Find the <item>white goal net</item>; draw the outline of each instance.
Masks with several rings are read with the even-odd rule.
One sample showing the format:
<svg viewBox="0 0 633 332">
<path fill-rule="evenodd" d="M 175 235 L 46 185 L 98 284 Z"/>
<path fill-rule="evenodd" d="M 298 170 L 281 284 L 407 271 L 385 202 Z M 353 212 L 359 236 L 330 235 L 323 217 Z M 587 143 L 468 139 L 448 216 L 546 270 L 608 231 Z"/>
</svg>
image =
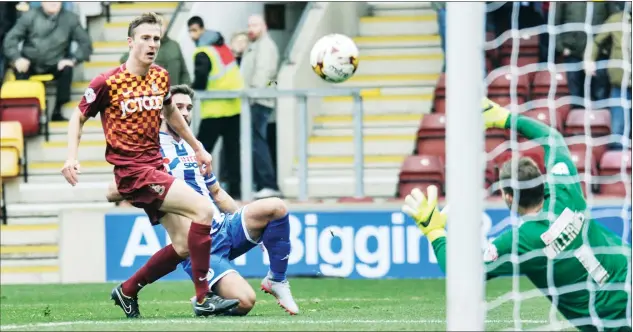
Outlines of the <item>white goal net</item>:
<svg viewBox="0 0 633 332">
<path fill-rule="evenodd" d="M 546 174 L 542 179 L 547 184 L 545 214 L 538 217 L 551 222 L 548 231 L 554 232 L 563 209 L 560 205 L 573 201 L 570 211 L 580 216 L 578 234 L 568 234 L 564 229 L 556 234 L 582 237 L 583 246 L 567 251 L 564 247 L 576 238 L 570 237 L 559 243 L 560 251 L 533 250 L 526 254 L 526 248 L 535 246 L 518 231 L 529 218 L 517 216 L 519 198 L 515 195 L 509 217 L 497 225 L 493 225 L 488 241 L 507 231 L 512 233 L 512 252 L 506 258 L 511 267 L 510 276 L 487 281 L 481 309 L 486 315 L 471 314 L 484 320 L 486 329 L 530 330 L 549 331 L 585 326 L 597 330 L 613 330 L 631 324 L 631 24 L 631 2 L 595 2 L 495 2 L 487 4 L 487 38 L 484 44 L 487 71 L 485 82 L 487 97 L 517 114 L 522 114 L 547 124 L 561 134 L 578 174 L 570 177 L 558 162 L 558 149 L 544 149 L 540 147 L 561 144 L 557 135 L 530 139 L 517 132 L 518 121 L 512 121 L 510 130 L 488 130 L 485 139 L 487 171 L 494 180 L 488 191 L 489 199 L 502 200 L 499 189 L 503 187 L 522 188 L 534 187 L 534 181 L 518 183 L 518 162 L 512 162 L 511 180 L 499 182 L 499 168 L 504 162 L 520 156 L 530 156 Z M 451 303 L 460 300 L 450 289 L 457 289 L 456 282 L 470 283 L 477 290 L 477 285 L 451 274 L 457 272 L 449 250 L 447 274 L 448 327 L 459 325 L 451 324 Z M 605 276 L 598 259 L 614 255 L 624 256 L 624 274 Z M 568 192 L 562 191 L 559 187 L 579 181 L 587 207 L 585 211 L 577 211 L 578 204 Z M 596 228 L 605 229 L 624 244 L 594 246 Z M 451 183 L 449 172 L 447 192 L 452 211 L 451 191 L 465 191 L 464 184 Z M 455 232 L 466 232 L 451 227 L 451 223 L 460 221 L 449 215 L 448 238 L 449 246 Z M 447 65 L 447 83 L 458 72 L 450 71 L 451 61 Z M 572 282 L 575 273 L 588 276 Z M 561 314 L 560 307 L 567 308 L 568 318 Z M 456 99 L 447 92 L 447 104 Z M 576 260 L 574 264 L 560 264 L 566 260 Z M 451 150 L 449 133 L 447 155 Z M 534 272 L 535 266 L 542 268 L 542 272 Z M 596 225 L 589 228 L 589 219 Z M 474 290 L 471 296 L 481 296 Z M 474 28 L 469 34 L 479 33 Z M 450 43 L 446 53 L 451 54 Z"/>
</svg>

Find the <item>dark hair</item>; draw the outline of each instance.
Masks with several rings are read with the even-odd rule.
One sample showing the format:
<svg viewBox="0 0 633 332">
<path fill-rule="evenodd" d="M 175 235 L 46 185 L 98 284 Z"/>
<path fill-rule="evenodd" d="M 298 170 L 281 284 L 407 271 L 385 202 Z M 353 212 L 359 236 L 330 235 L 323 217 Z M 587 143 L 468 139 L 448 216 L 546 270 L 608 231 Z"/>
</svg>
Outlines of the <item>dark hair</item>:
<svg viewBox="0 0 633 332">
<path fill-rule="evenodd" d="M 144 13 L 132 20 L 129 25 L 128 30 L 128 37 L 133 37 L 135 29 L 139 26 L 143 24 L 154 24 L 162 26 L 163 22 L 162 18 L 157 14 L 153 12 L 147 12 L 149 13 Z"/>
<path fill-rule="evenodd" d="M 204 23 L 202 18 L 198 16 L 192 16 L 187 22 L 187 26 L 189 27 L 196 24 L 200 26 L 200 28 L 204 28 Z"/>
<path fill-rule="evenodd" d="M 193 89 L 192 89 L 188 86 L 184 84 L 180 84 L 182 85 L 177 85 L 171 86 L 170 91 L 171 95 L 182 94 L 188 95 L 189 97 L 193 99 L 195 94 Z"/>
<path fill-rule="evenodd" d="M 518 193 L 518 206 L 524 208 L 531 208 L 536 206 L 544 201 L 544 185 L 541 172 L 534 160 L 528 157 L 521 157 L 518 161 L 518 169 L 516 174 L 519 186 L 518 188 L 514 188 L 511 183 L 506 183 L 502 184 L 502 190 L 504 194 L 509 194 L 514 198 Z M 503 164 L 500 173 L 500 180 L 508 182 L 512 180 L 512 159 Z M 529 184 L 525 182 L 537 181 L 537 184 Z"/>
</svg>

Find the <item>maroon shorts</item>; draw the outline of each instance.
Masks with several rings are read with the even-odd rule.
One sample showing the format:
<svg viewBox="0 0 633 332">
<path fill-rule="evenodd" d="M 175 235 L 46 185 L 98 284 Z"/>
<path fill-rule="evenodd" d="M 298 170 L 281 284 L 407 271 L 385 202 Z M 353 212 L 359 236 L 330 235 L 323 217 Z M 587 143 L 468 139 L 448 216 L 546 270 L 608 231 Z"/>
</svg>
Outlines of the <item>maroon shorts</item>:
<svg viewBox="0 0 633 332">
<path fill-rule="evenodd" d="M 118 166 L 114 168 L 115 181 L 119 192 L 125 200 L 129 201 L 135 207 L 144 209 L 153 225 L 157 225 L 165 213 L 159 210 L 163 202 L 166 195 L 175 179 L 175 178 L 166 172 L 162 164 L 159 166 Z"/>
</svg>

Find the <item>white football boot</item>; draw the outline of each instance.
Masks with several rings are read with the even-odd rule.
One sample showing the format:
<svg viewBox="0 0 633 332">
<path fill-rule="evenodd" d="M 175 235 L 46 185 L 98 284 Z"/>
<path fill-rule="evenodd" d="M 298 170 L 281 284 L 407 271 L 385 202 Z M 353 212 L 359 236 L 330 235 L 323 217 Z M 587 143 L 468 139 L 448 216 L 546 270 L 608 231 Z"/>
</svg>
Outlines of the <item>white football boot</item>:
<svg viewBox="0 0 633 332">
<path fill-rule="evenodd" d="M 295 315 L 299 313 L 299 309 L 292 296 L 289 283 L 287 280 L 281 282 L 273 281 L 270 274 L 262 280 L 261 285 L 261 290 L 267 293 L 272 295 L 276 298 L 279 305 L 287 312 L 291 315 Z"/>
</svg>

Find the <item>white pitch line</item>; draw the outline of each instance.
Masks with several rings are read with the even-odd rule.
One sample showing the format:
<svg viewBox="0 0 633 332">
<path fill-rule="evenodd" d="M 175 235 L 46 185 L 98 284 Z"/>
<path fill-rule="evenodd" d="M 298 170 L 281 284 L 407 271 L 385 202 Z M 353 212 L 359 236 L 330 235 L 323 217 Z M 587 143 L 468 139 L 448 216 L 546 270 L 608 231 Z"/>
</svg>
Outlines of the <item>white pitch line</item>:
<svg viewBox="0 0 633 332">
<path fill-rule="evenodd" d="M 259 325 L 274 324 L 278 325 L 281 324 L 306 324 L 310 325 L 317 324 L 407 324 L 440 324 L 445 323 L 445 320 L 433 319 L 405 320 L 360 320 L 356 319 L 346 320 L 342 319 L 336 320 L 294 319 L 285 320 L 273 319 L 261 319 L 239 318 L 235 319 L 217 318 L 212 318 L 211 320 L 186 318 L 188 319 L 144 319 L 132 321 L 128 320 L 120 320 L 108 321 L 104 320 L 86 321 L 70 321 L 20 324 L 0 325 L 0 330 L 18 330 L 34 328 L 42 328 L 81 325 L 131 325 L 136 323 L 144 325 L 173 324 L 219 324 L 238 325 L 255 324 Z M 515 320 L 486 320 L 485 323 L 498 323 L 513 324 Z M 522 320 L 521 323 L 530 324 L 542 324 L 548 322 L 543 320 Z"/>
</svg>

